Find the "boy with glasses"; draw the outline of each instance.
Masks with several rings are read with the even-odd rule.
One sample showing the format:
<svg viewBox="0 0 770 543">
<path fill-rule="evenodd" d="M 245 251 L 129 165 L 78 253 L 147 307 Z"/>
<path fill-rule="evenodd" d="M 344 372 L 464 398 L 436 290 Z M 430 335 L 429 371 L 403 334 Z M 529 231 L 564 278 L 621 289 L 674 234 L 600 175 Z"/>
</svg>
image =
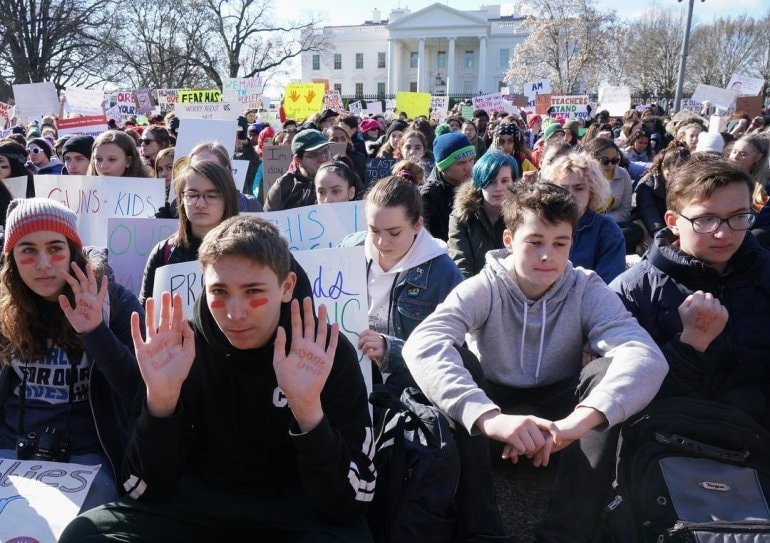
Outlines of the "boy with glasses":
<svg viewBox="0 0 770 543">
<path fill-rule="evenodd" d="M 756 220 L 751 207 L 753 183 L 747 172 L 739 165 L 716 155 L 695 155 L 671 176 L 667 188 L 666 227 L 657 233 L 653 244 L 641 262 L 614 280 L 611 286 L 620 296 L 626 306 L 661 347 L 670 365 L 670 370 L 659 396 L 693 396 L 728 403 L 742 408 L 767 427 L 770 420 L 770 366 L 767 362 L 770 350 L 770 257 L 751 234 L 746 234 Z"/>
<path fill-rule="evenodd" d="M 290 144 L 293 157 L 290 168 L 284 175 L 277 179 L 273 186 L 269 189 L 264 207 L 264 211 L 277 211 L 316 204 L 316 196 L 314 184 L 314 179 L 320 165 L 331 160 L 330 143 L 320 131 L 312 129 L 299 131 Z"/>
</svg>

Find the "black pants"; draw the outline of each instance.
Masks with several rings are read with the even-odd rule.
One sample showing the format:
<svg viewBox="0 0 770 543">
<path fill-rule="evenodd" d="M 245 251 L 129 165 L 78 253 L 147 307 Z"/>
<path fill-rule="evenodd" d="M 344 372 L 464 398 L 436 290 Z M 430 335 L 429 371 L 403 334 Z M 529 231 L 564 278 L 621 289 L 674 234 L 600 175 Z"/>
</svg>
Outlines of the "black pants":
<svg viewBox="0 0 770 543">
<path fill-rule="evenodd" d="M 544 542 L 590 542 L 598 527 L 599 516 L 610 495 L 618 431 L 615 427 L 608 431 L 592 431 L 559 453 L 560 458 L 547 512 L 536 528 L 536 540 Z M 478 362 L 473 354 L 465 349 L 460 349 L 465 365 L 489 396 L 506 414 L 532 414 L 555 421 L 569 414 L 603 377 L 609 364 L 609 359 L 597 359 L 585 366 L 579 375 L 550 385 L 528 389 L 515 389 L 494 383 L 484 382 Z M 455 434 L 461 456 L 461 477 L 459 493 L 460 525 L 469 534 L 503 535 L 504 529 L 497 509 L 490 455 L 490 441 L 482 435 L 471 436 L 461 427 Z"/>
</svg>

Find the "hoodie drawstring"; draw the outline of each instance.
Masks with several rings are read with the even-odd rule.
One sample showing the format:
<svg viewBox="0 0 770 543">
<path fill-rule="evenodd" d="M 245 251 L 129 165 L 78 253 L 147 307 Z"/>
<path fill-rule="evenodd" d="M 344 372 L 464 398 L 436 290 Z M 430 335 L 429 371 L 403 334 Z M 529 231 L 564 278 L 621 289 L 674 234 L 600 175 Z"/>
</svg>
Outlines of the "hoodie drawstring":
<svg viewBox="0 0 770 543">
<path fill-rule="evenodd" d="M 524 312 L 522 329 L 521 338 L 520 345 L 521 343 L 520 352 L 520 366 L 523 374 L 527 374 L 526 373 L 524 362 L 524 355 L 525 337 L 527 325 L 528 309 L 528 305 L 525 299 L 524 304 Z"/>
<path fill-rule="evenodd" d="M 540 338 L 539 351 L 538 360 L 536 368 L 535 380 L 538 382 L 540 373 L 542 359 L 543 353 L 544 337 L 547 313 L 546 304 L 545 298 L 544 300 L 543 298 L 542 305 L 541 329 Z"/>
<path fill-rule="evenodd" d="M 544 338 L 547 315 L 547 309 L 546 300 L 542 299 L 541 325 L 539 350 L 535 376 L 535 382 L 539 381 L 541 366 L 543 355 Z M 528 319 L 528 304 L 524 301 L 524 313 L 521 337 L 520 358 L 520 366 L 523 373 L 526 374 L 524 362 L 524 358 L 525 338 Z"/>
</svg>

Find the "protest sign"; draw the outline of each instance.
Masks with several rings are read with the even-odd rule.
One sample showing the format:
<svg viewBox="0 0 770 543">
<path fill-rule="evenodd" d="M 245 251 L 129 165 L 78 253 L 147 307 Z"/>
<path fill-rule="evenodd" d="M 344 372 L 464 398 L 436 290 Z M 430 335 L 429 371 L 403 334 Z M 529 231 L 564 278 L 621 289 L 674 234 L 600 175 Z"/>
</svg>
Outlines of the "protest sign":
<svg viewBox="0 0 770 543">
<path fill-rule="evenodd" d="M 509 101 L 515 106 L 519 108 L 535 107 L 534 98 L 530 107 L 530 103 L 529 99 L 526 95 L 520 94 L 512 94 L 514 95 L 509 95 L 509 99 L 503 96 L 504 100 Z"/>
<path fill-rule="evenodd" d="M 538 94 L 535 99 L 536 114 L 541 115 L 547 115 L 548 110 L 551 106 L 551 102 L 552 94 Z"/>
<path fill-rule="evenodd" d="M 132 92 L 118 92 L 116 95 L 116 104 L 119 109 L 122 121 L 126 119 L 130 116 L 136 116 L 137 112 L 133 94 Z"/>
<path fill-rule="evenodd" d="M 441 96 L 431 95 L 431 108 L 430 119 L 438 122 L 442 122 L 446 118 L 448 114 L 448 96 Z"/>
<path fill-rule="evenodd" d="M 116 122 L 121 121 L 120 107 L 117 105 L 105 110 L 105 116 L 108 120 L 112 120 Z"/>
<path fill-rule="evenodd" d="M 589 103 L 589 99 L 588 95 L 551 95 L 551 99 L 552 117 L 561 116 L 572 118 L 579 118 L 588 119 L 588 114 L 587 107 Z"/>
<path fill-rule="evenodd" d="M 324 85 L 319 83 L 291 83 L 286 86 L 283 104 L 284 111 L 287 118 L 299 121 L 303 121 L 314 114 L 321 111 L 322 109 L 325 92 Z"/>
<path fill-rule="evenodd" d="M 3 474 L 0 490 L 0 541 L 8 543 L 55 543 L 71 520 L 77 515 L 101 466 L 90 466 L 68 463 L 33 460 L 0 459 L 0 470 Z"/>
<path fill-rule="evenodd" d="M 366 162 L 366 171 L 364 183 L 367 186 L 371 186 L 372 183 L 379 179 L 392 175 L 392 167 L 401 160 L 389 158 L 369 158 Z M 424 169 L 426 178 L 434 166 L 434 161 L 423 160 L 419 162 Z"/>
<path fill-rule="evenodd" d="M 0 122 L 4 128 L 9 124 L 12 117 L 13 117 L 12 113 L 13 107 L 9 104 L 0 101 Z"/>
<path fill-rule="evenodd" d="M 321 78 L 311 78 L 311 82 L 313 83 L 320 84 L 324 85 L 324 91 L 329 91 L 330 89 L 330 83 L 329 79 Z"/>
<path fill-rule="evenodd" d="M 221 99 L 221 94 L 219 89 L 207 89 L 203 90 L 197 89 L 192 90 L 187 89 L 177 91 L 178 103 L 182 104 L 189 103 L 204 103 L 219 102 Z"/>
<path fill-rule="evenodd" d="M 348 105 L 348 109 L 350 113 L 356 116 L 360 116 L 360 115 L 363 110 L 363 106 L 360 100 L 355 102 L 351 103 Z"/>
<path fill-rule="evenodd" d="M 72 119 L 62 119 L 57 122 L 57 127 L 59 136 L 66 135 L 89 135 L 95 137 L 107 130 L 107 117 L 104 114 L 98 115 L 70 118 Z"/>
<path fill-rule="evenodd" d="M 522 89 L 523 94 L 527 97 L 527 105 L 522 107 L 536 108 L 536 97 L 539 95 L 547 95 L 551 94 L 550 79 L 539 79 L 523 84 Z M 539 111 L 538 114 L 542 114 Z"/>
<path fill-rule="evenodd" d="M 76 87 L 67 87 L 65 93 L 65 110 L 70 114 L 89 115 L 103 115 L 104 91 L 100 89 L 87 89 Z"/>
<path fill-rule="evenodd" d="M 249 109 L 260 109 L 262 106 L 261 96 L 262 92 L 262 80 L 259 76 L 249 78 L 226 78 L 223 80 L 222 101 L 234 103 L 238 110 Z"/>
<path fill-rule="evenodd" d="M 375 115 L 383 113 L 382 103 L 379 99 L 374 101 L 369 101 L 366 106 L 366 112 L 370 115 Z"/>
<path fill-rule="evenodd" d="M 136 109 L 138 113 L 145 115 L 150 115 L 152 111 L 154 106 L 151 95 L 150 91 L 147 89 L 143 89 L 134 91 L 134 100 L 136 105 Z"/>
<path fill-rule="evenodd" d="M 730 80 L 726 88 L 735 91 L 738 96 L 756 96 L 760 94 L 764 85 L 764 80 L 760 78 L 754 78 L 738 74 L 734 74 Z"/>
<path fill-rule="evenodd" d="M 735 101 L 738 94 L 736 90 L 728 89 L 724 89 L 708 85 L 698 84 L 694 93 L 691 99 L 697 102 L 702 102 L 709 101 L 712 107 L 720 108 L 730 111 L 735 105 Z"/>
<path fill-rule="evenodd" d="M 316 309 L 323 303 L 327 309 L 327 320 L 329 324 L 338 323 L 340 332 L 346 336 L 357 351 L 365 383 L 368 391 L 372 390 L 372 370 L 370 361 L 357 348 L 359 335 L 368 328 L 368 305 L 366 275 L 366 260 L 363 247 L 351 247 L 294 252 L 294 257 L 306 272 L 311 282 Z"/>
<path fill-rule="evenodd" d="M 52 199 L 71 209 L 77 215 L 77 230 L 85 245 L 95 245 L 104 247 L 108 246 L 108 219 L 114 217 L 153 217 L 165 199 L 165 184 L 163 179 L 131 177 L 36 175 L 34 179 L 36 196 Z"/>
<path fill-rule="evenodd" d="M 413 119 L 421 115 L 428 116 L 431 102 L 431 93 L 398 91 L 396 94 L 396 109 L 400 112 L 405 112 L 408 118 Z"/>
<path fill-rule="evenodd" d="M 157 89 L 156 92 L 157 98 L 157 102 L 161 110 L 161 113 L 165 114 L 174 110 L 175 106 L 178 102 L 178 93 L 180 89 Z"/>
<path fill-rule="evenodd" d="M 22 198 L 26 198 L 26 193 L 28 180 L 27 176 L 21 176 L 9 178 L 2 180 L 6 187 L 9 191 L 13 199 Z"/>
<path fill-rule="evenodd" d="M 230 158 L 234 154 L 235 138 L 238 127 L 235 120 L 196 119 L 192 118 L 181 118 L 175 150 L 175 163 L 188 154 L 199 143 L 216 141 L 225 147 Z M 184 105 L 180 103 L 177 107 L 177 111 Z"/>
<path fill-rule="evenodd" d="M 612 117 L 622 117 L 630 107 L 631 102 L 630 89 L 626 86 L 607 86 L 599 88 L 599 110 L 607 110 Z"/>
<path fill-rule="evenodd" d="M 345 111 L 341 97 L 340 92 L 336 90 L 325 90 L 323 109 L 330 109 L 340 114 L 345 113 Z"/>
<path fill-rule="evenodd" d="M 683 110 L 691 111 L 699 114 L 702 109 L 702 104 L 700 101 L 696 101 L 691 99 L 681 99 L 680 104 L 680 111 Z"/>
<path fill-rule="evenodd" d="M 149 256 L 154 247 L 161 241 L 172 235 L 178 228 L 178 219 L 134 218 L 115 217 L 107 219 L 108 239 L 107 245 L 110 265 L 115 275 L 116 281 L 138 296 L 141 290 L 144 270 Z"/>
<path fill-rule="evenodd" d="M 240 113 L 238 107 L 231 102 L 221 101 L 223 102 L 199 103 L 179 103 L 175 105 L 175 115 L 179 118 L 217 120 L 225 120 L 236 121 Z"/>
<path fill-rule="evenodd" d="M 249 160 L 236 160 L 231 160 L 232 168 L 232 174 L 235 184 L 236 189 L 239 190 L 243 187 L 246 178 L 246 174 L 250 164 Z"/>
<path fill-rule="evenodd" d="M 195 301 L 203 291 L 203 273 L 198 259 L 192 261 L 170 264 L 156 268 L 152 293 L 152 297 L 159 301 L 163 292 L 169 292 L 173 295 L 180 294 L 182 301 L 183 316 L 188 319 L 192 318 Z M 156 304 L 155 309 L 156 323 L 159 318 L 160 304 Z"/>
<path fill-rule="evenodd" d="M 474 109 L 473 106 L 466 105 L 462 105 L 464 106 L 461 106 L 461 116 L 465 119 L 471 119 L 473 114 Z"/>
<path fill-rule="evenodd" d="M 58 95 L 55 86 L 53 82 L 39 82 L 41 83 L 18 84 L 12 85 L 16 108 L 17 108 L 17 115 L 22 116 L 30 120 L 36 120 L 47 115 L 59 115 L 60 111 L 60 104 Z"/>
<path fill-rule="evenodd" d="M 497 92 L 498 93 L 490 93 L 472 97 L 472 100 L 474 109 L 483 109 L 488 113 L 492 113 L 498 111 L 506 111 L 501 93 Z"/>
<path fill-rule="evenodd" d="M 263 150 L 262 194 L 266 195 L 276 180 L 286 172 L 292 160 L 292 155 L 290 146 L 264 145 Z M 344 155 L 346 145 L 343 143 L 331 143 L 330 146 L 332 156 L 339 154 Z"/>
<path fill-rule="evenodd" d="M 762 116 L 762 107 L 764 103 L 764 100 L 762 96 L 744 96 L 736 98 L 736 103 L 735 110 L 745 113 L 752 117 Z"/>
</svg>

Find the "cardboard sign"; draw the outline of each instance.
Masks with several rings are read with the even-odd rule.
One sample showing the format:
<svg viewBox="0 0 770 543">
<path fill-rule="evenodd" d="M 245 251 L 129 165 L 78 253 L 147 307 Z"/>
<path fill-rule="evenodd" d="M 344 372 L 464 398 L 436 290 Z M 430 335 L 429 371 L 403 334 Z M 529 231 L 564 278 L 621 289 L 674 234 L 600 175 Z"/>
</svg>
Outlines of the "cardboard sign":
<svg viewBox="0 0 770 543">
<path fill-rule="evenodd" d="M 764 102 L 763 96 L 745 96 L 736 98 L 736 105 L 735 107 L 736 111 L 741 111 L 752 117 L 762 116 L 761 110 Z"/>
<path fill-rule="evenodd" d="M 431 95 L 431 108 L 430 119 L 437 122 L 441 122 L 447 117 L 448 113 L 448 96 L 441 96 Z"/>
<path fill-rule="evenodd" d="M 121 121 L 120 106 L 116 105 L 106 110 L 104 114 L 107 119 L 115 121 L 116 123 Z"/>
<path fill-rule="evenodd" d="M 21 176 L 17 177 L 7 178 L 2 181 L 6 187 L 9 191 L 13 199 L 22 198 L 26 198 L 26 193 L 28 180 L 27 176 Z"/>
<path fill-rule="evenodd" d="M 195 103 L 208 103 L 221 101 L 221 94 L 219 89 L 193 90 L 186 89 L 184 90 L 178 90 L 178 104 Z"/>
<path fill-rule="evenodd" d="M 694 93 L 691 99 L 697 102 L 709 101 L 712 107 L 721 108 L 728 111 L 735 106 L 736 97 L 738 96 L 737 90 L 729 89 L 724 89 L 708 85 L 698 84 Z"/>
<path fill-rule="evenodd" d="M 134 100 L 134 96 L 132 92 L 118 92 L 116 95 L 116 104 L 119 110 L 122 121 L 126 119 L 130 116 L 137 116 L 136 104 Z"/>
<path fill-rule="evenodd" d="M 3 476 L 0 486 L 0 541 L 21 543 L 26 542 L 52 543 L 56 542 L 68 524 L 79 512 L 90 488 L 101 466 L 89 466 L 77 464 L 32 460 L 0 459 L 0 472 Z"/>
<path fill-rule="evenodd" d="M 223 102 L 201 103 L 179 103 L 175 105 L 175 115 L 179 118 L 217 120 L 236 121 L 240 113 L 238 107 L 230 102 L 221 101 Z"/>
<path fill-rule="evenodd" d="M 396 94 L 396 109 L 400 112 L 405 112 L 408 118 L 413 119 L 419 116 L 429 116 L 429 110 L 431 102 L 431 93 L 398 91 Z"/>
<path fill-rule="evenodd" d="M 117 282 L 138 296 L 141 290 L 144 270 L 150 253 L 157 244 L 172 235 L 178 229 L 179 219 L 136 218 L 116 217 L 107 219 L 108 239 L 107 245 L 110 265 L 114 271 Z"/>
<path fill-rule="evenodd" d="M 108 129 L 107 124 L 107 117 L 103 114 L 101 115 L 87 116 L 68 119 L 62 119 L 57 122 L 57 127 L 59 135 L 89 135 L 95 137 Z"/>
<path fill-rule="evenodd" d="M 321 111 L 322 109 L 325 92 L 324 85 L 319 83 L 291 83 L 286 86 L 284 97 L 283 107 L 286 117 L 301 122 L 316 113 Z"/>
<path fill-rule="evenodd" d="M 163 179 L 129 177 L 37 175 L 34 178 L 36 196 L 52 199 L 71 209 L 77 216 L 77 229 L 84 245 L 108 246 L 108 219 L 116 217 L 153 217 L 159 208 L 164 204 L 165 194 L 165 184 Z"/>
<path fill-rule="evenodd" d="M 587 107 L 589 104 L 589 99 L 588 95 L 551 95 L 551 106 L 553 109 L 551 115 L 553 117 L 562 116 L 572 118 L 579 118 L 588 119 L 588 114 Z"/>
<path fill-rule="evenodd" d="M 136 109 L 138 113 L 145 115 L 150 115 L 154 107 L 154 104 L 152 100 L 151 93 L 148 89 L 143 89 L 134 91 L 134 100 L 136 105 Z"/>
<path fill-rule="evenodd" d="M 250 78 L 226 78 L 223 80 L 222 101 L 234 103 L 238 110 L 249 109 L 262 109 L 262 102 L 261 98 L 263 85 L 261 77 L 254 77 Z"/>
<path fill-rule="evenodd" d="M 36 120 L 48 115 L 59 115 L 60 111 L 60 103 L 56 88 L 53 82 L 42 82 L 40 83 L 18 84 L 12 85 L 15 102 L 17 111 L 17 115 L 22 116 L 30 120 Z"/>
<path fill-rule="evenodd" d="M 552 94 L 537 94 L 535 101 L 536 114 L 541 115 L 547 115 L 548 111 L 551 106 L 551 102 Z"/>
<path fill-rule="evenodd" d="M 345 113 L 345 111 L 339 90 L 326 90 L 324 97 L 323 109 L 330 109 L 336 112 L 341 114 Z"/>
<path fill-rule="evenodd" d="M 269 190 L 278 178 L 286 173 L 293 157 L 291 151 L 290 146 L 265 145 L 263 148 L 263 175 L 262 192 L 266 195 Z M 332 143 L 330 146 L 332 156 L 339 154 L 344 155 L 346 146 L 344 143 Z"/>
<path fill-rule="evenodd" d="M 365 186 L 370 186 L 375 181 L 392 175 L 393 166 L 401 160 L 389 158 L 369 158 L 366 162 Z M 434 167 L 434 161 L 422 160 L 421 165 L 425 172 L 426 178 Z"/>
<path fill-rule="evenodd" d="M 490 113 L 498 111 L 506 111 L 501 93 L 497 92 L 498 93 L 492 93 L 475 96 L 472 99 L 474 109 L 482 109 Z"/>
<path fill-rule="evenodd" d="M 626 86 L 607 86 L 599 88 L 599 110 L 607 110 L 612 117 L 622 117 L 630 107 L 631 101 L 630 88 Z"/>
<path fill-rule="evenodd" d="M 738 97 L 745 96 L 758 96 L 761 92 L 764 85 L 764 80 L 760 78 L 754 78 L 738 74 L 734 74 L 728 84 L 726 88 L 730 90 L 735 91 Z M 736 110 L 741 110 L 737 107 L 736 105 Z"/>
<path fill-rule="evenodd" d="M 103 115 L 104 91 L 100 89 L 87 89 L 76 87 L 67 87 L 65 93 L 65 109 L 69 114 L 92 115 Z"/>
</svg>

